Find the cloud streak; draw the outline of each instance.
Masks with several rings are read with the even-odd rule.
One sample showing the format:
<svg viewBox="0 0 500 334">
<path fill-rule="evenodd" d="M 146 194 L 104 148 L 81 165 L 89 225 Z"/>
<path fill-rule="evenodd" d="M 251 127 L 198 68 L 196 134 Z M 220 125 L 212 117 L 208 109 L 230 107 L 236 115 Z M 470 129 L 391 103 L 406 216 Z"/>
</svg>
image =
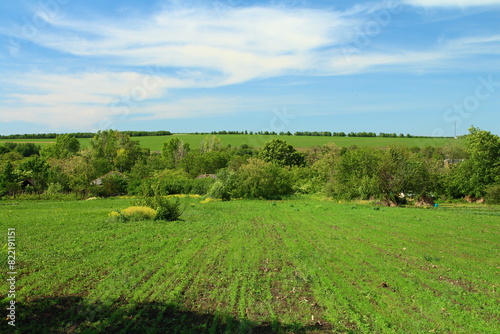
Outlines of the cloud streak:
<svg viewBox="0 0 500 334">
<path fill-rule="evenodd" d="M 500 0 L 404 0 L 404 3 L 411 5 L 417 6 L 428 7 L 470 7 L 489 6 L 493 5 L 500 6 Z"/>
</svg>

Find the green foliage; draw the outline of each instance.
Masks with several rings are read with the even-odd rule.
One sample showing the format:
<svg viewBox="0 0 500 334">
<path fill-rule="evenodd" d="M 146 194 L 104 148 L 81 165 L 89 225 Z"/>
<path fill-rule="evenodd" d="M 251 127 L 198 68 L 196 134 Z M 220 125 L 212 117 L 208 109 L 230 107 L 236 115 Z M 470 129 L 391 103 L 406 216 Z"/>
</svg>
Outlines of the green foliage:
<svg viewBox="0 0 500 334">
<path fill-rule="evenodd" d="M 46 193 L 46 194 L 51 195 L 59 194 L 64 192 L 64 187 L 59 183 L 50 183 L 47 188 Z"/>
<path fill-rule="evenodd" d="M 276 165 L 257 158 L 250 158 L 248 163 L 242 166 L 234 173 L 234 177 L 230 178 L 226 185 L 232 198 L 263 198 L 267 199 L 282 195 L 288 195 L 293 193 L 291 173 L 288 170 Z"/>
<path fill-rule="evenodd" d="M 500 204 L 500 184 L 494 184 L 496 185 L 489 186 L 486 191 L 486 194 L 485 199 L 487 203 L 492 204 Z"/>
<path fill-rule="evenodd" d="M 41 155 L 47 158 L 65 159 L 70 157 L 76 154 L 80 149 L 80 142 L 73 135 L 68 134 L 57 135 L 55 144 L 45 146 L 41 151 Z"/>
<path fill-rule="evenodd" d="M 34 190 L 38 191 L 42 191 L 46 186 L 50 167 L 46 161 L 38 156 L 32 156 L 23 161 L 18 167 L 19 175 L 22 175 L 22 178 L 28 178 L 32 180 L 36 188 Z"/>
<path fill-rule="evenodd" d="M 115 169 L 119 170 L 121 172 L 130 170 L 138 159 L 142 157 L 144 153 L 141 149 L 138 141 L 132 141 L 129 136 L 114 130 L 107 130 L 105 131 L 100 131 L 90 140 L 91 155 L 94 160 L 99 166 L 98 170 L 102 173 L 105 173 Z"/>
<path fill-rule="evenodd" d="M 429 195 L 433 192 L 439 189 L 439 178 L 436 171 L 431 161 L 422 159 L 418 154 L 412 153 L 408 148 L 402 147 L 393 147 L 386 151 L 381 160 L 378 184 L 379 190 L 386 200 L 394 200 L 394 194 L 404 194 L 411 197 L 418 198 Z"/>
<path fill-rule="evenodd" d="M 157 214 L 155 218 L 157 220 L 175 221 L 179 219 L 183 212 L 180 200 L 177 198 L 173 199 L 158 195 L 154 195 L 149 197 L 144 197 L 137 202 L 141 205 L 149 207 L 156 210 Z"/>
<path fill-rule="evenodd" d="M 291 169 L 291 174 L 294 193 L 299 194 L 312 194 L 321 192 L 323 190 L 324 184 L 317 170 L 311 168 L 299 167 L 295 167 Z"/>
<path fill-rule="evenodd" d="M 173 137 L 168 141 L 163 144 L 162 151 L 162 155 L 167 162 L 170 168 L 174 168 L 178 165 L 179 161 L 191 150 L 189 144 L 185 143 L 177 137 Z"/>
<path fill-rule="evenodd" d="M 135 188 L 131 189 L 131 194 L 150 196 L 156 193 L 160 195 L 181 194 L 196 194 L 203 195 L 207 193 L 215 180 L 211 178 L 194 179 L 184 172 L 180 170 L 176 170 L 165 169 L 165 170 L 156 172 L 149 178 L 142 180 Z"/>
<path fill-rule="evenodd" d="M 91 189 L 92 196 L 108 197 L 127 193 L 127 189 L 128 183 L 126 177 L 120 173 L 112 172 L 100 178 L 100 184 L 94 184 Z"/>
<path fill-rule="evenodd" d="M 19 185 L 20 180 L 18 175 L 14 172 L 14 168 L 11 162 L 7 161 L 4 166 L 2 173 L 0 175 L 0 197 L 6 195 L 12 195 L 16 193 L 20 188 L 20 183 Z"/>
<path fill-rule="evenodd" d="M 16 152 L 23 156 L 24 157 L 29 157 L 35 155 L 39 155 L 40 153 L 41 148 L 40 146 L 33 143 L 17 143 L 13 149 L 11 149 L 11 151 Z"/>
<path fill-rule="evenodd" d="M 413 153 L 409 148 L 401 147 L 393 147 L 386 150 L 376 150 L 365 148 L 348 149 L 343 155 L 326 156 L 327 161 L 331 161 L 332 171 L 324 191 L 330 196 L 341 199 L 368 199 L 372 197 L 383 199 L 388 202 L 396 203 L 400 200 L 399 195 L 403 194 L 407 197 L 417 198 L 435 193 L 440 190 L 441 181 L 438 162 L 434 160 L 427 159 L 419 153 Z M 325 175 L 327 167 L 321 160 L 313 165 Z"/>
<path fill-rule="evenodd" d="M 192 177 L 196 177 L 202 174 L 215 174 L 221 169 L 227 167 L 231 157 L 229 151 L 211 151 L 204 153 L 197 151 L 191 151 L 180 161 L 179 167 Z"/>
<path fill-rule="evenodd" d="M 456 193 L 460 193 L 464 196 L 469 195 L 476 197 L 484 197 L 487 187 L 499 181 L 500 169 L 500 138 L 487 131 L 472 127 L 469 129 L 470 133 L 466 137 L 466 143 L 468 158 L 459 164 L 458 168 L 455 169 L 452 174 L 456 180 L 452 186 L 456 186 L 451 191 Z"/>
<path fill-rule="evenodd" d="M 363 199 L 367 199 L 371 197 L 381 195 L 377 185 L 379 180 L 378 176 L 380 156 L 378 152 L 371 149 L 362 148 L 360 149 L 351 149 L 341 156 L 335 156 L 327 155 L 327 159 L 334 162 L 330 176 L 325 188 L 325 193 L 330 196 L 341 199 L 353 199 L 358 198 Z M 324 169 L 319 162 L 315 165 Z M 323 174 L 327 173 L 323 170 Z"/>
<path fill-rule="evenodd" d="M 304 155 L 296 151 L 294 147 L 283 140 L 277 139 L 273 139 L 266 143 L 261 151 L 259 152 L 258 157 L 264 160 L 264 161 L 273 163 L 280 166 L 305 166 L 305 159 Z"/>
<path fill-rule="evenodd" d="M 221 142 L 220 138 L 214 135 L 210 135 L 205 137 L 204 137 L 200 145 L 200 152 L 204 153 L 216 151 L 220 151 L 222 148 Z"/>
<path fill-rule="evenodd" d="M 231 199 L 230 191 L 226 185 L 222 180 L 216 180 L 218 181 L 214 182 L 212 186 L 208 192 L 207 191 L 207 196 L 211 197 L 212 198 L 216 198 L 221 199 L 225 201 Z"/>
<path fill-rule="evenodd" d="M 158 212 L 154 209 L 150 207 L 146 206 L 134 206 L 127 208 L 120 211 L 119 212 L 115 211 L 110 212 L 108 215 L 111 221 L 120 222 L 136 221 L 153 220 L 157 217 Z"/>
</svg>

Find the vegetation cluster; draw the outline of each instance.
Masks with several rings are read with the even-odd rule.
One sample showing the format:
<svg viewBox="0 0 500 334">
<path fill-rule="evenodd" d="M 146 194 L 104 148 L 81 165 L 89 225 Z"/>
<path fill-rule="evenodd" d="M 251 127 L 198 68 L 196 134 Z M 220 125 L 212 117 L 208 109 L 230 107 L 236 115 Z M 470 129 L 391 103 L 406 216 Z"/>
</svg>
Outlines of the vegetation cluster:
<svg viewBox="0 0 500 334">
<path fill-rule="evenodd" d="M 246 144 L 237 147 L 223 146 L 218 135 L 207 135 L 196 150 L 178 137 L 172 137 L 164 142 L 162 152 L 153 152 L 131 139 L 129 134 L 113 130 L 101 131 L 94 135 L 88 148 L 82 148 L 74 135 L 66 134 L 57 136 L 55 143 L 41 147 L 32 143 L 6 143 L 0 147 L 0 196 L 46 198 L 74 197 L 129 195 L 148 197 L 176 194 L 198 194 L 226 200 L 233 198 L 258 198 L 271 199 L 294 194 L 324 194 L 338 200 L 369 199 L 389 205 L 398 205 L 409 201 L 431 205 L 435 199 L 451 199 L 485 200 L 494 203 L 500 202 L 500 137 L 472 126 L 469 134 L 443 147 L 414 147 L 392 146 L 384 148 L 362 147 L 339 147 L 332 143 L 299 151 L 283 140 L 275 138 L 267 142 L 262 149 L 255 149 Z"/>
</svg>

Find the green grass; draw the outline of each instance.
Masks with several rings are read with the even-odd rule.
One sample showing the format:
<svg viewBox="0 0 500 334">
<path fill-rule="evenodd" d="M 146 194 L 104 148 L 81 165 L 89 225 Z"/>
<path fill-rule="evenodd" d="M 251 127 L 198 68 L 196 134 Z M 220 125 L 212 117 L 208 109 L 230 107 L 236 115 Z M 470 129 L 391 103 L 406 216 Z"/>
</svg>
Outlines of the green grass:
<svg viewBox="0 0 500 334">
<path fill-rule="evenodd" d="M 387 138 L 377 137 L 373 138 L 365 137 L 324 137 L 302 136 L 270 136 L 248 135 L 219 135 L 224 146 L 229 144 L 233 147 L 238 147 L 244 144 L 257 148 L 263 147 L 266 142 L 275 138 L 282 139 L 297 148 L 306 148 L 321 145 L 328 143 L 334 143 L 341 147 L 348 147 L 353 145 L 375 147 L 386 147 L 392 145 L 401 145 L 410 147 L 415 146 L 421 147 L 430 146 L 441 147 L 454 139 L 446 138 Z M 205 135 L 183 134 L 177 134 L 172 136 L 163 136 L 133 137 L 134 140 L 139 140 L 142 146 L 149 148 L 153 151 L 161 151 L 163 143 L 176 136 L 185 142 L 190 144 L 191 148 L 198 148 Z M 36 140 L 0 140 L 0 145 L 4 142 L 32 142 L 41 144 L 42 146 L 48 143 L 52 143 L 56 140 L 44 139 Z M 79 139 L 82 146 L 84 148 L 89 146 L 90 139 Z"/>
<path fill-rule="evenodd" d="M 429 146 L 443 146 L 453 139 L 441 138 L 373 138 L 331 137 L 283 136 L 236 135 L 220 135 L 221 142 L 224 146 L 229 144 L 233 147 L 238 147 L 244 144 L 257 148 L 263 147 L 265 143 L 275 138 L 284 140 L 296 148 L 306 148 L 321 145 L 332 142 L 341 147 L 348 147 L 354 145 L 360 146 L 381 147 L 386 147 L 392 145 L 417 146 L 422 147 Z M 170 137 L 143 137 L 134 139 L 139 140 L 142 146 L 148 147 L 155 151 L 160 151 L 162 147 L 163 142 L 167 141 Z M 174 135 L 182 140 L 190 144 L 191 148 L 198 148 L 205 135 L 195 135 L 188 134 L 184 135 Z"/>
<path fill-rule="evenodd" d="M 17 233 L 18 311 L 17 332 L 54 332 L 229 333 L 357 333 L 497 333 L 500 318 L 498 300 L 500 208 L 480 205 L 463 207 L 457 210 L 452 205 L 443 205 L 437 209 L 381 208 L 352 204 L 340 204 L 308 196 L 284 201 L 239 201 L 202 203 L 200 198 L 183 198 L 187 208 L 180 222 L 156 222 L 113 223 L 107 220 L 108 212 L 129 207 L 130 199 L 115 199 L 73 202 L 0 202 L 0 231 L 6 235 L 8 227 L 15 227 Z M 5 282 L 7 269 L 3 263 L 0 280 Z M 4 282 L 0 295 L 5 298 L 7 287 Z M 5 310 L 5 299 L 0 306 Z"/>
</svg>

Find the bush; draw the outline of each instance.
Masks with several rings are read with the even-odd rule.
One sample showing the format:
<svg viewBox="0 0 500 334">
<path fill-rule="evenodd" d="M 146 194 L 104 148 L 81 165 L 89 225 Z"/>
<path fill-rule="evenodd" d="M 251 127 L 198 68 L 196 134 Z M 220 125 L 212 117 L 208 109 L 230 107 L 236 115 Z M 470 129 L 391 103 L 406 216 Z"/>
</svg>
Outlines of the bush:
<svg viewBox="0 0 500 334">
<path fill-rule="evenodd" d="M 145 197 L 138 202 L 142 205 L 154 209 L 157 213 L 155 219 L 158 220 L 175 221 L 179 219 L 183 212 L 179 198 L 174 199 L 170 199 L 159 195 L 149 197 Z"/>
<path fill-rule="evenodd" d="M 156 218 L 157 214 L 158 214 L 156 210 L 150 207 L 144 206 L 133 206 L 128 208 L 121 211 L 121 215 L 128 218 L 130 220 L 134 220 L 138 221 L 143 220 L 152 220 Z"/>
<path fill-rule="evenodd" d="M 147 196 L 151 196 L 154 194 L 166 196 L 166 195 L 179 194 L 195 194 L 206 195 L 216 180 L 211 178 L 193 179 L 187 174 L 181 171 L 175 170 L 165 170 L 154 174 L 151 178 L 145 180 L 141 180 L 140 183 L 134 184 L 134 188 L 131 194 Z"/>
<path fill-rule="evenodd" d="M 488 204 L 500 204 L 500 184 L 496 184 L 487 188 L 486 196 L 485 199 Z"/>
<path fill-rule="evenodd" d="M 54 195 L 59 194 L 64 192 L 64 188 L 60 183 L 56 182 L 57 183 L 50 183 L 46 191 L 44 192 L 48 195 Z"/>
<path fill-rule="evenodd" d="M 286 169 L 260 159 L 251 158 L 246 165 L 241 166 L 235 173 L 234 178 L 229 186 L 231 196 L 237 198 L 261 198 L 268 199 L 283 195 L 288 195 L 293 193 L 292 184 L 292 179 L 289 171 Z"/>
<path fill-rule="evenodd" d="M 126 178 L 120 174 L 108 174 L 102 178 L 102 185 L 92 185 L 90 191 L 93 196 L 104 197 L 108 197 L 116 195 L 126 194 L 128 185 Z"/>
<path fill-rule="evenodd" d="M 212 186 L 208 192 L 207 194 L 209 197 L 221 199 L 224 201 L 226 201 L 230 200 L 230 195 L 228 190 L 224 183 L 220 180 L 217 180 Z"/>
</svg>

